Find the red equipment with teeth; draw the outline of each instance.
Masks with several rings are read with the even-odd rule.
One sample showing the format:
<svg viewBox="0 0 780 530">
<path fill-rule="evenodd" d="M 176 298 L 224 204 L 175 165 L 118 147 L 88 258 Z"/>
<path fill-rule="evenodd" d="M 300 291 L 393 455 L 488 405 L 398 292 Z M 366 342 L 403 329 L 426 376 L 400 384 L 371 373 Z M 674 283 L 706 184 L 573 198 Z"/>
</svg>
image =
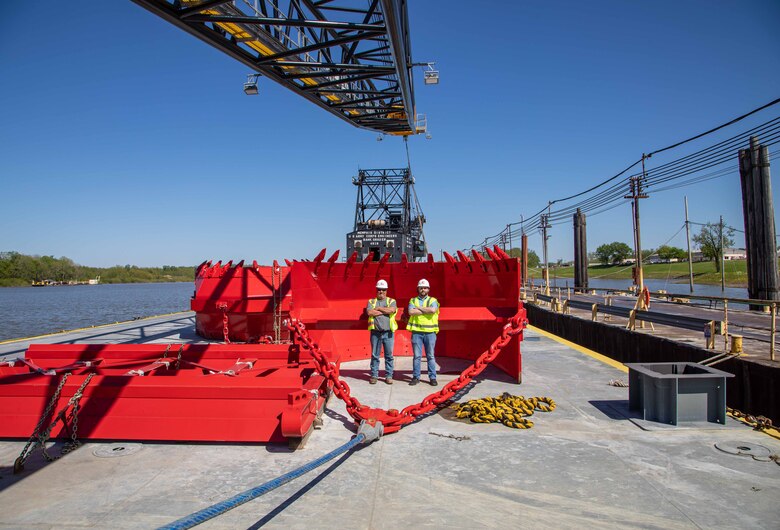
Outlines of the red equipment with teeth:
<svg viewBox="0 0 780 530">
<path fill-rule="evenodd" d="M 305 437 L 321 412 L 330 389 L 347 402 L 347 411 L 357 420 L 378 419 L 390 433 L 448 400 L 491 362 L 519 383 L 521 379 L 520 341 L 527 317 L 519 299 L 521 280 L 519 262 L 496 247 L 484 250 L 488 258 L 473 250 L 471 258 L 458 251 L 458 260 L 445 253 L 445 262 L 435 262 L 429 253 L 427 262 L 389 262 L 388 254 L 375 263 L 370 258 L 358 263 L 356 254 L 338 263 L 338 251 L 326 260 L 324 248 L 313 261 L 297 261 L 267 266 L 207 262 L 198 267 L 191 307 L 196 313 L 196 331 L 203 337 L 221 340 L 227 344 L 177 345 L 33 345 L 24 359 L 0 370 L 0 437 L 28 437 L 49 407 L 51 415 L 68 407 L 89 374 L 94 374 L 77 402 L 79 438 L 224 441 L 277 441 Z M 385 279 L 389 284 L 388 295 L 398 301 L 395 355 L 412 355 L 409 331 L 405 330 L 406 307 L 421 277 L 430 281 L 432 294 L 441 302 L 436 357 L 455 357 L 475 362 L 458 377 L 418 405 L 390 411 L 366 408 L 349 395 L 349 387 L 338 378 L 339 362 L 370 358 L 365 302 L 374 296 L 376 280 Z M 61 426 L 51 432 L 51 437 L 67 436 L 70 426 Z M 55 392 L 65 372 L 70 375 L 59 394 Z"/>
</svg>

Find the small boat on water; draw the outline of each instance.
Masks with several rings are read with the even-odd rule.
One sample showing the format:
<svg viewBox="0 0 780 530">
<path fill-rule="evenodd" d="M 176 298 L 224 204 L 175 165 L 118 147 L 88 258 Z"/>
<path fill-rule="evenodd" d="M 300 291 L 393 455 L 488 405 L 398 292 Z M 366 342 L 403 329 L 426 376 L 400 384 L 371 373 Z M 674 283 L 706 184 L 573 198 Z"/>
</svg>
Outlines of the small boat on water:
<svg viewBox="0 0 780 530">
<path fill-rule="evenodd" d="M 47 279 L 38 281 L 34 280 L 30 283 L 32 287 L 58 286 L 69 285 L 98 285 L 100 282 L 100 277 L 99 275 L 94 278 L 86 280 L 80 280 L 58 281 Z"/>
</svg>

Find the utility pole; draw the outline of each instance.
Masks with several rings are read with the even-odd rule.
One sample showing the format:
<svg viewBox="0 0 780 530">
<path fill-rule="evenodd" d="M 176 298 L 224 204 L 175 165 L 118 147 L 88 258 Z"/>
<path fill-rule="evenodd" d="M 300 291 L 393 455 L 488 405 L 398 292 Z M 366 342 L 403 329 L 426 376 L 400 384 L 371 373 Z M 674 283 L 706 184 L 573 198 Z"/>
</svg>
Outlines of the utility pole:
<svg viewBox="0 0 780 530">
<path fill-rule="evenodd" d="M 511 228 L 511 224 L 508 224 L 507 226 L 507 230 L 509 241 L 509 252 L 511 252 L 512 246 L 512 239 Z"/>
<path fill-rule="evenodd" d="M 543 271 L 544 279 L 545 293 L 548 297 L 550 293 L 549 278 L 548 256 L 547 245 L 547 239 L 548 241 L 547 229 L 551 227 L 548 221 L 548 214 L 542 214 L 540 220 L 542 232 L 543 244 L 543 257 L 544 265 Z"/>
<path fill-rule="evenodd" d="M 693 274 L 692 263 L 692 254 L 690 240 L 690 224 L 688 214 L 688 205 L 687 196 L 685 196 L 685 217 L 686 233 L 688 254 L 689 272 L 689 281 L 690 293 L 694 292 Z"/>
<path fill-rule="evenodd" d="M 645 176 L 645 160 L 647 157 L 644 153 L 642 156 L 642 177 L 631 177 L 629 185 L 631 194 L 623 197 L 627 199 L 633 199 L 634 227 L 635 250 L 636 260 L 636 281 L 638 289 L 638 295 L 640 295 L 644 287 L 643 278 L 641 244 L 640 218 L 639 209 L 639 199 L 643 199 L 648 198 L 648 195 L 643 193 L 642 186 Z"/>
<path fill-rule="evenodd" d="M 720 265 L 721 273 L 721 289 L 723 293 L 725 290 L 725 260 L 724 253 L 725 255 L 724 240 L 724 236 L 723 232 L 724 228 L 722 214 L 720 217 L 719 229 L 720 228 L 720 254 L 721 267 Z"/>
</svg>

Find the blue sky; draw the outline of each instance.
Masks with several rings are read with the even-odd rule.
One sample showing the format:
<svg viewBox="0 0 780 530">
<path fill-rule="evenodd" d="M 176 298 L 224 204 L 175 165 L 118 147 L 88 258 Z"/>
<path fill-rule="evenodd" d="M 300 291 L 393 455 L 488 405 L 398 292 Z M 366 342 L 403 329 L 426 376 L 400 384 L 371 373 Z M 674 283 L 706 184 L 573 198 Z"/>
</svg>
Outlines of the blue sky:
<svg viewBox="0 0 780 530">
<path fill-rule="evenodd" d="M 0 182 L 0 250 L 69 257 L 84 265 L 134 264 L 144 266 L 197 264 L 206 259 L 259 260 L 312 257 L 323 247 L 342 250 L 353 222 L 356 190 L 350 181 L 359 168 L 404 167 L 407 161 L 402 141 L 354 128 L 270 81 L 261 82 L 261 96 L 249 98 L 241 92 L 247 68 L 129 1 L 84 2 L 15 2 L 6 4 L 0 23 Z M 463 249 L 542 209 L 548 201 L 579 192 L 617 173 L 642 155 L 731 120 L 780 96 L 780 3 L 775 1 L 537 2 L 473 2 L 408 0 L 414 61 L 435 61 L 442 78 L 438 87 L 423 86 L 419 70 L 415 82 L 418 112 L 427 114 L 432 140 L 416 137 L 408 141 L 417 193 L 428 221 L 425 231 L 431 251 Z M 683 224 L 683 196 L 688 195 L 692 221 L 716 221 L 722 213 L 727 224 L 743 229 L 739 177 L 735 173 L 686 188 L 655 194 L 641 203 L 643 248 L 656 247 L 670 239 Z M 607 241 L 631 242 L 631 207 L 625 205 L 587 219 L 589 251 Z M 780 115 L 779 104 L 724 131 L 652 159 L 648 167 L 683 156 Z M 570 259 L 573 253 L 570 222 L 551 229 L 550 258 Z M 530 233 L 530 247 L 541 254 L 541 236 Z M 685 247 L 684 231 L 670 242 Z"/>
</svg>

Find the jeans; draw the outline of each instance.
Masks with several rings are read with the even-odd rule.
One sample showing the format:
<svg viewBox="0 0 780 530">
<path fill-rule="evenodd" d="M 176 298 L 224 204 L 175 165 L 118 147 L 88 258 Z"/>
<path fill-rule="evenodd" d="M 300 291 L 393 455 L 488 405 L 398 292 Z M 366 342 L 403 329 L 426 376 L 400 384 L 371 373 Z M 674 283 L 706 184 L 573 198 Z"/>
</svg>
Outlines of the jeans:
<svg viewBox="0 0 780 530">
<path fill-rule="evenodd" d="M 378 372 L 380 361 L 380 353 L 382 348 L 384 348 L 385 368 L 386 377 L 393 378 L 394 364 L 393 352 L 394 342 L 394 333 L 390 331 L 384 331 L 370 330 L 370 338 L 372 350 L 372 355 L 370 365 L 371 377 L 378 377 Z"/>
<path fill-rule="evenodd" d="M 428 376 L 430 380 L 436 380 L 436 367 L 434 351 L 436 340 L 436 333 L 426 333 L 412 332 L 413 359 L 413 378 L 419 379 L 421 374 L 421 360 L 423 347 L 425 348 Z"/>
</svg>

